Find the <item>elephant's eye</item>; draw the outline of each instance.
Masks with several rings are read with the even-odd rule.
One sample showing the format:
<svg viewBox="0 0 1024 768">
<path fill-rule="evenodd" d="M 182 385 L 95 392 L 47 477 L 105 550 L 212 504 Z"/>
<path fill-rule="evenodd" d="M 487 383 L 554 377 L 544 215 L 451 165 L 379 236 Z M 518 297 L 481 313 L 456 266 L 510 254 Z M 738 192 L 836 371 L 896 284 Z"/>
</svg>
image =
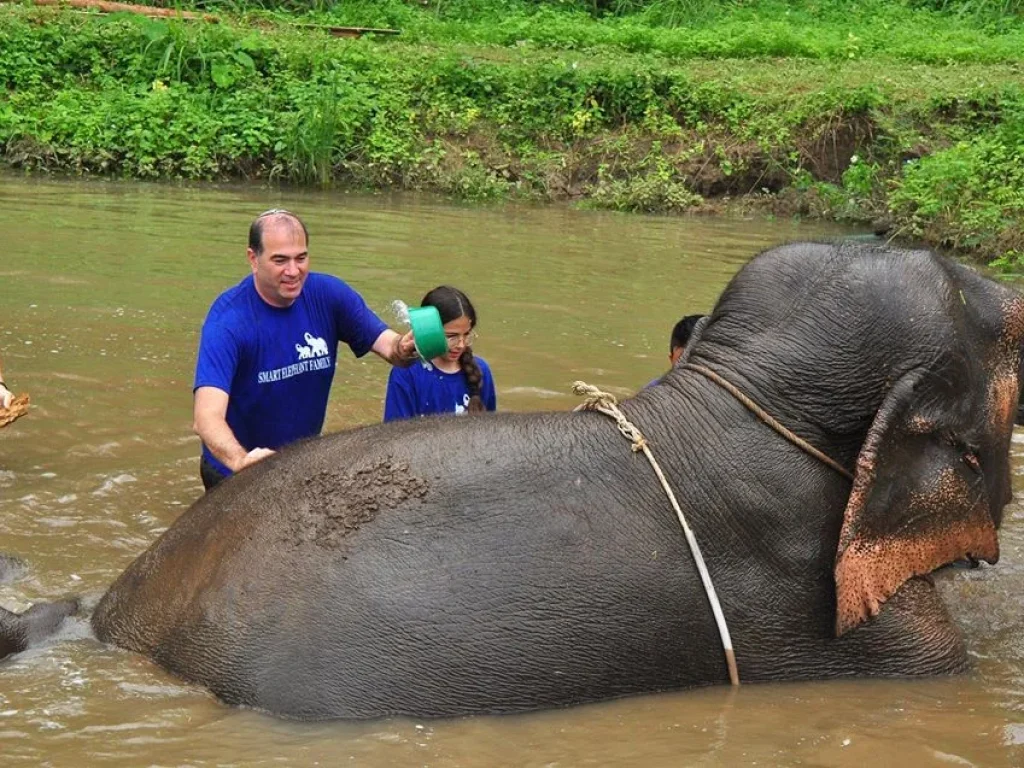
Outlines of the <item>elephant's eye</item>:
<svg viewBox="0 0 1024 768">
<path fill-rule="evenodd" d="M 965 464 L 975 473 L 981 473 L 981 466 L 979 458 L 976 452 L 971 449 L 963 454 L 962 458 Z"/>
<path fill-rule="evenodd" d="M 960 453 L 962 462 L 973 472 L 980 475 L 982 470 L 979 454 L 980 447 L 972 441 L 966 440 L 951 431 L 944 434 L 944 441 L 952 448 Z"/>
</svg>

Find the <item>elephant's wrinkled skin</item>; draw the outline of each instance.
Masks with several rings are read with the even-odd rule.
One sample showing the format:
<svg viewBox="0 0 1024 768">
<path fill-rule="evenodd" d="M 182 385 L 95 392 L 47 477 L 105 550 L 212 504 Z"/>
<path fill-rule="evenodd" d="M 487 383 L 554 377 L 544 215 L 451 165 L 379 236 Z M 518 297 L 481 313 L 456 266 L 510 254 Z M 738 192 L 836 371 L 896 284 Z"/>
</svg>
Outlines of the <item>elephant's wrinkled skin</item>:
<svg viewBox="0 0 1024 768">
<path fill-rule="evenodd" d="M 184 678 L 207 686 L 224 700 L 298 718 L 363 718 L 399 713 L 433 716 L 520 711 L 728 681 L 719 636 L 679 525 L 649 466 L 603 414 L 566 412 L 410 421 L 349 431 L 297 445 L 241 473 L 199 501 L 115 582 L 93 616 L 99 638 L 143 653 Z M 966 667 L 965 649 L 929 578 L 917 578 L 959 557 L 997 560 L 996 528 L 1010 493 L 1008 447 L 1018 394 L 1018 358 L 1024 327 L 1024 303 L 1018 294 L 931 254 L 857 245 L 796 244 L 763 253 L 732 279 L 688 358 L 725 376 L 784 424 L 857 474 L 853 483 L 767 428 L 726 391 L 690 368 L 677 368 L 621 406 L 648 438 L 701 544 L 732 634 L 744 682 L 860 675 L 895 676 L 951 673 Z"/>
<path fill-rule="evenodd" d="M 22 651 L 57 631 L 66 617 L 75 613 L 78 607 L 78 600 L 70 599 L 56 602 L 35 604 L 21 614 L 16 613 L 0 607 L 0 659 Z M 0 554 L 0 583 L 6 583 L 22 576 L 25 570 L 24 563 L 14 558 Z"/>
</svg>

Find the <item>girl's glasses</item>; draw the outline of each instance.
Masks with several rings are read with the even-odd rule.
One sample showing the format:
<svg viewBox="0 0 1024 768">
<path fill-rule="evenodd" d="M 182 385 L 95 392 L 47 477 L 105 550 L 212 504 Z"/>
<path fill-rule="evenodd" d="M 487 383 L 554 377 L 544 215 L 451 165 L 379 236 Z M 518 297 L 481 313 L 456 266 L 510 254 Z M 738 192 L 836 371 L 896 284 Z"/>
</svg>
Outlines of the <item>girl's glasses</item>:
<svg viewBox="0 0 1024 768">
<path fill-rule="evenodd" d="M 477 333 L 474 329 L 464 334 L 453 333 L 445 334 L 446 341 L 449 349 L 455 349 L 461 346 L 470 347 L 478 337 Z"/>
</svg>

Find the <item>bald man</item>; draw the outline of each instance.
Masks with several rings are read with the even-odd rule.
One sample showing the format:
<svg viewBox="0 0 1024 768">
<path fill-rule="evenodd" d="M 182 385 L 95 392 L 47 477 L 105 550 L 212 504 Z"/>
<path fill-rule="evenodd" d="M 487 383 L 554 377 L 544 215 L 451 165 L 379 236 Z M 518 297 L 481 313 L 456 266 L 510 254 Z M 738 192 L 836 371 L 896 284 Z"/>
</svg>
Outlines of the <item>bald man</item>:
<svg viewBox="0 0 1024 768">
<path fill-rule="evenodd" d="M 247 253 L 251 274 L 215 299 L 202 328 L 194 384 L 194 429 L 204 443 L 199 471 L 207 491 L 223 479 L 294 441 L 321 433 L 339 345 L 344 342 L 358 358 L 372 351 L 393 365 L 407 366 L 417 356 L 411 332 L 401 335 L 387 327 L 356 291 L 334 276 L 309 271 L 308 231 L 298 215 L 276 208 L 257 217 L 250 226 Z"/>
</svg>

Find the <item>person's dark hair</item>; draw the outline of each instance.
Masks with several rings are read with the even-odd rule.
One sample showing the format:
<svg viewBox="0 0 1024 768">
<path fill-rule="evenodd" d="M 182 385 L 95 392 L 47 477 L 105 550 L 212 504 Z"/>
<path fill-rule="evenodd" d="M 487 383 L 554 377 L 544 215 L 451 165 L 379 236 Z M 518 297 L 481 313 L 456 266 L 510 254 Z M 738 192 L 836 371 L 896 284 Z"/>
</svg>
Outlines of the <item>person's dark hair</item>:
<svg viewBox="0 0 1024 768">
<path fill-rule="evenodd" d="M 444 285 L 435 288 L 426 294 L 421 301 L 421 306 L 434 306 L 438 311 L 443 325 L 464 316 L 470 320 L 471 329 L 476 327 L 477 319 L 476 311 L 469 299 L 462 291 L 450 286 Z M 468 412 L 481 412 L 485 410 L 481 395 L 482 372 L 474 358 L 471 346 L 465 345 L 459 359 L 460 367 L 466 378 L 470 397 L 468 408 Z"/>
<path fill-rule="evenodd" d="M 304 235 L 308 247 L 309 241 L 309 235 L 306 226 L 299 216 L 284 209 L 271 209 L 260 214 L 253 221 L 250 226 L 248 240 L 248 247 L 254 251 L 259 257 L 263 251 L 263 230 L 268 220 L 278 218 L 291 219 L 300 226 Z"/>
<path fill-rule="evenodd" d="M 697 323 L 705 315 L 699 314 L 685 316 L 675 324 L 672 330 L 670 342 L 670 353 L 678 348 L 684 348 L 689 340 Z"/>
</svg>

